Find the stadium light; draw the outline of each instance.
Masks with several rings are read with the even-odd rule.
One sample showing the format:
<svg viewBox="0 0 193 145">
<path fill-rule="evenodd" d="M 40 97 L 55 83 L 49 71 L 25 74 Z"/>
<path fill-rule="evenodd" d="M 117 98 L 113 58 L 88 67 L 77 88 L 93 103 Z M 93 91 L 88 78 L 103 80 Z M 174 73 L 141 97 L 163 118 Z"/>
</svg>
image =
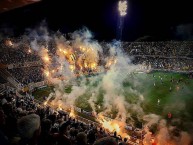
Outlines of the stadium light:
<svg viewBox="0 0 193 145">
<path fill-rule="evenodd" d="M 125 0 L 120 0 L 118 4 L 118 9 L 120 13 L 120 16 L 124 16 L 128 13 L 126 12 L 127 10 L 127 1 Z"/>
</svg>

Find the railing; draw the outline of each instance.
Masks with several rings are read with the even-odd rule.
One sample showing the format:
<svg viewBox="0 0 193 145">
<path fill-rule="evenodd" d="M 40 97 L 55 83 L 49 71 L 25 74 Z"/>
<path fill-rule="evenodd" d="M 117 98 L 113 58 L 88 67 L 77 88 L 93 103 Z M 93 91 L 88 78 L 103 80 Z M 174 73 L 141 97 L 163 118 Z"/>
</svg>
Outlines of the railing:
<svg viewBox="0 0 193 145">
<path fill-rule="evenodd" d="M 14 78 L 9 72 L 4 69 L 1 69 L 0 71 L 0 75 L 12 85 L 17 89 L 19 89 L 19 83 L 20 85 L 19 81 Z"/>
</svg>

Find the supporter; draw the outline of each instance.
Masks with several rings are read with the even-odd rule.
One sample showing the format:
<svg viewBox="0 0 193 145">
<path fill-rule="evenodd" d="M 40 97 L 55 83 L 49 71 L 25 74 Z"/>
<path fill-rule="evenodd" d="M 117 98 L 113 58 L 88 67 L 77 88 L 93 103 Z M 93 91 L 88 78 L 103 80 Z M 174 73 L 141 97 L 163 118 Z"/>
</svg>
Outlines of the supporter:
<svg viewBox="0 0 193 145">
<path fill-rule="evenodd" d="M 43 145 L 43 144 L 47 145 L 51 145 L 55 142 L 54 141 L 53 139 L 50 131 L 51 131 L 52 122 L 48 119 L 43 119 L 41 123 L 41 132 L 38 143 L 39 145 Z"/>
<path fill-rule="evenodd" d="M 88 142 L 89 144 L 93 144 L 95 142 L 96 138 L 96 130 L 94 129 L 90 129 L 87 136 L 88 140 Z"/>
<path fill-rule="evenodd" d="M 3 128 L 6 122 L 5 117 L 5 115 L 2 109 L 0 107 L 0 141 L 1 145 L 8 145 L 9 143 L 8 137 L 6 135 L 4 131 L 4 128 Z"/>
<path fill-rule="evenodd" d="M 31 97 L 18 97 L 8 91 L 6 95 L 0 98 L 0 119 L 0 144 L 10 144 L 13 138 L 18 136 L 21 138 L 18 144 L 22 144 L 55 145 L 55 144 L 62 145 L 62 144 L 69 145 L 115 145 L 120 144 L 124 145 L 127 141 L 127 138 L 122 141 L 122 137 L 115 132 L 112 138 L 102 127 L 99 129 L 93 124 L 88 123 L 86 124 L 77 120 L 68 117 L 68 113 L 54 110 L 53 108 L 45 106 L 35 103 Z M 141 43 L 135 42 L 137 43 L 129 43 L 124 47 L 127 54 L 134 56 L 133 63 L 136 64 L 142 64 L 146 69 L 149 68 L 157 70 L 162 69 L 160 70 L 188 71 L 193 69 L 192 59 L 188 56 L 193 56 L 193 52 L 190 48 L 190 44 L 187 42 L 180 43 L 176 42 L 175 43 L 167 42 L 166 43 L 160 42 L 145 42 Z M 1 63 L 9 64 L 13 64 L 13 68 L 7 69 L 13 77 L 21 83 L 22 88 L 30 83 L 37 82 L 44 80 L 42 73 L 41 65 L 36 65 L 36 61 L 40 61 L 40 57 L 36 53 L 30 54 L 20 48 L 13 50 L 9 50 L 3 54 L 0 60 Z M 24 67 L 24 63 L 35 64 L 35 66 L 30 66 Z M 176 82 L 171 78 L 171 83 Z M 172 87 L 170 86 L 169 90 L 172 91 Z M 86 111 L 81 111 L 88 115 Z M 138 137 L 133 135 L 133 139 Z M 158 85 L 154 83 L 155 88 Z M 172 119 L 171 115 L 167 117 Z M 189 50 L 187 52 L 182 50 Z M 41 133 L 40 128 L 42 128 Z"/>
<path fill-rule="evenodd" d="M 77 142 L 76 145 L 88 145 L 87 142 L 87 137 L 85 133 L 83 132 L 79 132 L 81 133 L 78 133 L 76 138 Z"/>
<path fill-rule="evenodd" d="M 114 138 L 110 137 L 106 137 L 102 138 L 98 140 L 93 144 L 95 145 L 118 145 Z"/>
<path fill-rule="evenodd" d="M 69 122 L 65 122 L 60 126 L 59 131 L 59 133 L 55 133 L 53 136 L 55 141 L 58 145 L 65 145 L 63 144 L 68 145 L 72 145 L 70 138 L 68 136 L 68 131 L 70 123 Z"/>
<path fill-rule="evenodd" d="M 40 117 L 38 115 L 34 114 L 29 114 L 31 115 L 27 115 L 19 119 L 17 124 L 18 130 L 19 135 L 21 138 L 20 144 L 23 144 L 36 145 L 38 140 L 37 140 L 40 134 L 41 129 L 40 124 Z"/>
</svg>

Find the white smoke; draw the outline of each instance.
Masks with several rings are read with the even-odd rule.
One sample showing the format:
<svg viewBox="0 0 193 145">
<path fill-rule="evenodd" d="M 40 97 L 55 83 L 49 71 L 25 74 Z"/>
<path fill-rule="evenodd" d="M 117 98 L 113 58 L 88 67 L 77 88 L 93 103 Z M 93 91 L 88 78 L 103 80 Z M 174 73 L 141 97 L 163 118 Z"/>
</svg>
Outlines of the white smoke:
<svg viewBox="0 0 193 145">
<path fill-rule="evenodd" d="M 191 137 L 188 133 L 184 132 L 180 132 L 180 138 L 177 142 L 171 133 L 172 128 L 167 126 L 167 122 L 161 116 L 154 114 L 146 114 L 142 108 L 142 104 L 145 98 L 140 92 L 131 87 L 127 87 L 127 89 L 123 89 L 123 84 L 125 80 L 128 80 L 128 76 L 134 72 L 139 69 L 140 66 L 131 64 L 130 58 L 123 53 L 119 42 L 110 43 L 107 45 L 109 50 L 108 53 L 110 54 L 103 54 L 103 47 L 97 41 L 93 39 L 92 33 L 87 29 L 80 30 L 70 34 L 70 41 L 64 36 L 58 33 L 52 36 L 46 28 L 42 26 L 39 29 L 40 32 L 36 31 L 32 31 L 29 35 L 30 43 L 31 48 L 43 59 L 47 54 L 49 57 L 49 62 L 44 62 L 44 69 L 48 70 L 51 73 L 54 68 L 59 67 L 58 71 L 54 75 L 50 75 L 47 79 L 55 86 L 54 92 L 49 95 L 48 99 L 55 98 L 52 104 L 61 105 L 74 106 L 77 99 L 81 96 L 87 94 L 91 95 L 88 100 L 87 100 L 90 106 L 95 113 L 97 112 L 96 104 L 99 94 L 100 90 L 104 91 L 103 95 L 103 99 L 102 106 L 104 114 L 112 114 L 112 111 L 116 111 L 116 115 L 115 119 L 125 122 L 128 117 L 131 121 L 131 125 L 135 123 L 132 117 L 132 113 L 135 113 L 138 120 L 145 122 L 143 127 L 147 133 L 144 140 L 145 143 L 151 142 L 151 138 L 152 134 L 149 128 L 155 124 L 157 124 L 158 128 L 155 137 L 159 144 L 162 145 L 169 141 L 178 145 L 189 145 L 191 141 Z M 70 67 L 73 64 L 69 62 L 65 56 L 57 51 L 61 48 L 66 50 L 70 53 L 76 51 L 80 51 L 80 55 L 75 58 L 78 62 L 83 64 L 83 60 L 89 63 L 93 63 L 94 61 L 98 65 L 101 60 L 105 64 L 109 59 L 113 59 L 115 62 L 111 64 L 109 68 L 107 68 L 103 65 L 99 66 L 100 70 L 99 72 L 100 74 L 96 76 L 89 77 L 89 81 L 90 85 L 87 85 L 87 78 L 83 75 L 81 79 L 77 81 L 76 72 L 71 70 Z M 128 94 L 127 91 L 136 95 L 136 101 L 129 103 L 126 99 L 131 96 L 125 96 Z M 134 78 L 129 78 L 129 79 L 135 87 L 140 85 L 141 81 Z M 49 45 L 51 42 L 55 44 L 54 52 L 50 52 Z M 71 92 L 66 93 L 64 89 L 68 87 L 71 86 Z M 180 106 L 183 110 L 185 107 L 183 103 L 181 103 Z M 169 107 L 175 108 L 176 104 L 175 102 L 174 105 Z M 84 48 L 86 50 L 79 50 L 80 47 Z M 92 87 L 94 83 L 98 83 L 96 86 Z M 108 57 L 103 58 L 99 55 L 106 56 Z M 56 78 L 55 75 L 60 77 L 61 79 Z"/>
<path fill-rule="evenodd" d="M 102 46 L 95 40 L 91 39 L 93 38 L 92 33 L 88 29 L 84 28 L 83 29 L 70 34 L 71 40 L 67 40 L 63 35 L 57 33 L 52 39 L 49 33 L 42 25 L 38 30 L 40 32 L 34 31 L 30 32 L 30 37 L 33 41 L 32 40 L 30 44 L 33 50 L 38 51 L 42 59 L 46 55 L 50 56 L 50 59 L 50 63 L 46 62 L 44 65 L 44 68 L 49 71 L 53 60 L 54 60 L 64 69 L 60 69 L 57 73 L 61 76 L 65 78 L 65 83 L 62 81 L 57 79 L 50 76 L 48 78 L 49 81 L 56 85 L 55 90 L 55 95 L 56 100 L 61 100 L 66 104 L 70 105 L 74 105 L 77 98 L 87 92 L 85 91 L 89 90 L 89 86 L 84 83 L 85 79 L 80 80 L 83 81 L 78 85 L 72 85 L 72 91 L 68 94 L 64 92 L 64 88 L 69 85 L 66 80 L 72 80 L 75 75 L 69 68 L 70 64 L 62 54 L 56 51 L 57 56 L 51 56 L 47 48 L 47 44 L 52 40 L 55 42 L 57 50 L 61 49 L 65 49 L 70 52 L 80 47 L 85 48 L 84 52 L 77 59 L 81 62 L 83 58 L 90 63 L 94 62 L 98 63 L 100 58 L 99 53 L 102 54 L 103 52 Z M 117 112 L 116 118 L 122 121 L 126 121 L 126 118 L 132 115 L 127 111 L 128 109 L 133 110 L 136 112 L 140 112 L 140 117 L 143 113 L 143 111 L 139 104 L 144 100 L 141 94 L 135 90 L 128 88 L 129 89 L 137 94 L 139 102 L 135 104 L 129 104 L 125 99 L 123 87 L 123 82 L 128 78 L 128 74 L 135 71 L 140 67 L 135 65 L 131 64 L 129 57 L 125 55 L 122 51 L 120 42 L 114 42 L 108 44 L 109 49 L 109 53 L 108 58 L 113 58 L 116 63 L 112 64 L 105 74 L 94 77 L 89 80 L 95 83 L 100 77 L 102 81 L 100 81 L 97 87 L 91 88 L 90 92 L 90 98 L 88 102 L 95 113 L 96 109 L 96 104 L 98 92 L 101 87 L 104 92 L 103 104 L 104 112 L 111 114 L 114 107 Z M 99 66 L 100 70 L 106 70 L 103 66 Z M 104 62 L 108 62 L 108 59 L 104 58 Z"/>
</svg>

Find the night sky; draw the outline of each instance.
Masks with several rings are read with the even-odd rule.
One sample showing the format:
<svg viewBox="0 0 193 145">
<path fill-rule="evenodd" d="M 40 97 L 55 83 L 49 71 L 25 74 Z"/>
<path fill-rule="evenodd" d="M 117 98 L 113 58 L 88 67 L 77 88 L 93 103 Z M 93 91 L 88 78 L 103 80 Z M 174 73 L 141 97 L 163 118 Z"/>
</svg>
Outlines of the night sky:
<svg viewBox="0 0 193 145">
<path fill-rule="evenodd" d="M 116 39 L 119 17 L 117 8 L 118 0 L 67 0 L 43 0 L 43 1 L 5 12 L 0 14 L 0 29 L 1 33 L 12 35 L 20 35 L 24 32 L 26 28 L 36 28 L 42 21 L 46 22 L 48 28 L 53 31 L 60 31 L 65 34 L 78 30 L 85 26 L 94 34 L 94 38 L 100 41 L 104 40 L 108 41 Z M 127 41 L 133 41 L 138 40 L 144 36 L 153 40 L 192 40 L 193 28 L 193 9 L 190 1 L 183 0 L 179 1 L 169 0 L 128 0 L 128 14 L 124 18 L 124 23 L 122 40 Z"/>
</svg>

